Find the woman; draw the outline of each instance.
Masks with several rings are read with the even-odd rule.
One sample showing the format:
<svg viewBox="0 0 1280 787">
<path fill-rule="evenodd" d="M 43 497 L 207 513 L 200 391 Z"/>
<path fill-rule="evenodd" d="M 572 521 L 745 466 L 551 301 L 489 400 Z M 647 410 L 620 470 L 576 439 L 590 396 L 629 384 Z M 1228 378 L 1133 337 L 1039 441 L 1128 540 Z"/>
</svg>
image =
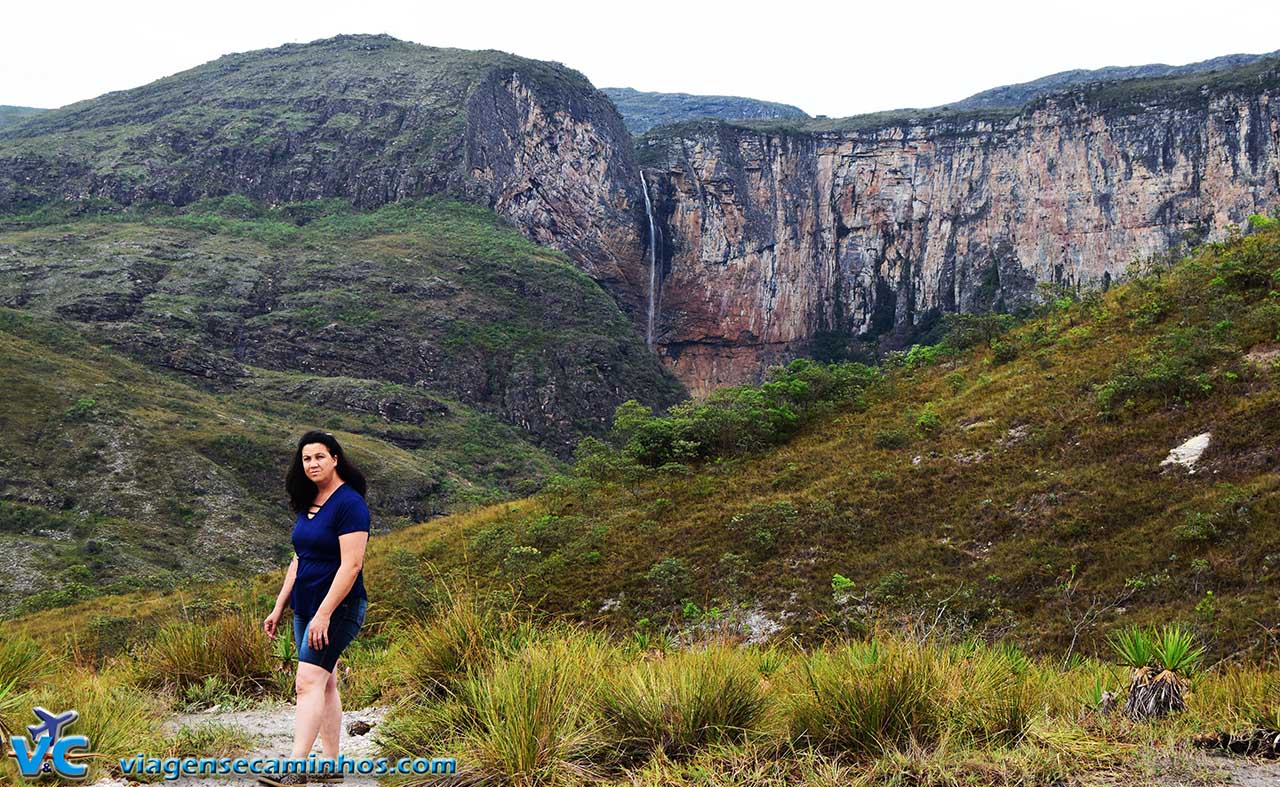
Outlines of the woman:
<svg viewBox="0 0 1280 787">
<path fill-rule="evenodd" d="M 286 603 L 293 609 L 293 632 L 299 660 L 295 683 L 297 699 L 292 759 L 308 758 L 318 734 L 326 760 L 338 758 L 342 708 L 334 671 L 341 652 L 354 639 L 364 621 L 367 600 L 361 571 L 370 527 L 370 515 L 364 499 L 367 485 L 363 474 L 347 459 L 337 440 L 328 432 L 310 431 L 300 438 L 285 483 L 296 519 L 292 540 L 296 553 L 286 573 L 275 607 L 263 622 L 264 633 L 274 641 Z M 260 778 L 258 782 L 276 787 L 308 783 L 307 774 L 284 774 Z M 326 782 L 341 781 L 341 773 L 331 773 L 317 779 Z"/>
</svg>

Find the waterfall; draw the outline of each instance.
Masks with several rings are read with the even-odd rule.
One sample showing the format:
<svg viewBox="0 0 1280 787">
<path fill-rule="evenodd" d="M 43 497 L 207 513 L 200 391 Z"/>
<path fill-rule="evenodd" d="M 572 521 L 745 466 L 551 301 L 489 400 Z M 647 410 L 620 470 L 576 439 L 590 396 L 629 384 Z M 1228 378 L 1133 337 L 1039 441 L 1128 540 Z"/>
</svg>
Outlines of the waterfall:
<svg viewBox="0 0 1280 787">
<path fill-rule="evenodd" d="M 648 300 L 646 343 L 648 347 L 653 348 L 653 338 L 656 292 L 656 232 L 651 203 L 643 170 L 640 174 L 641 179 L 649 230 L 649 256 L 650 270 Z"/>
</svg>

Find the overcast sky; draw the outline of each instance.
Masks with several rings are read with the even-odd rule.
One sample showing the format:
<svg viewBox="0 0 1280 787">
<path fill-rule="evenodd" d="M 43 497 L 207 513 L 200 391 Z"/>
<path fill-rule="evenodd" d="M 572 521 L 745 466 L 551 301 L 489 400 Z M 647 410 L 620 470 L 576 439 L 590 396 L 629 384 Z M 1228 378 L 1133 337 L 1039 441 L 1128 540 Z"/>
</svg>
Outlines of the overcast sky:
<svg viewBox="0 0 1280 787">
<path fill-rule="evenodd" d="M 384 33 L 421 44 L 507 51 L 533 58 L 559 61 L 584 73 L 597 86 L 628 86 L 643 90 L 739 95 L 794 104 L 812 114 L 840 116 L 893 108 L 944 104 L 997 85 L 1026 81 L 1061 70 L 1159 62 L 1180 64 L 1232 53 L 1261 53 L 1280 49 L 1280 4 L 1266 0 L 1199 0 L 1195 3 L 1106 1 L 946 3 L 777 0 L 768 3 L 648 2 L 440 2 L 305 2 L 218 0 L 207 3 L 98 2 L 79 4 L 47 1 L 10 4 L 0 15 L 0 104 L 51 108 L 146 83 L 230 53 L 314 40 L 342 33 Z"/>
</svg>

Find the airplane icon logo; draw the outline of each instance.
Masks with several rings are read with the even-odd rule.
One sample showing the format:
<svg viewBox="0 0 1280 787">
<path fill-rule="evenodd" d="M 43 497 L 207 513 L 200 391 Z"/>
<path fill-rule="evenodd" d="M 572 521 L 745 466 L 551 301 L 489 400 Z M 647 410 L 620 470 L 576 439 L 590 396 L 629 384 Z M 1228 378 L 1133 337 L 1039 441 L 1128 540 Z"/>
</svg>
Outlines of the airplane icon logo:
<svg viewBox="0 0 1280 787">
<path fill-rule="evenodd" d="M 27 727 L 32 740 L 37 740 L 47 735 L 54 741 L 58 740 L 62 735 L 62 729 L 78 718 L 78 713 L 75 709 L 56 715 L 41 707 L 37 707 L 32 710 L 41 723 L 36 725 L 31 725 Z"/>
</svg>

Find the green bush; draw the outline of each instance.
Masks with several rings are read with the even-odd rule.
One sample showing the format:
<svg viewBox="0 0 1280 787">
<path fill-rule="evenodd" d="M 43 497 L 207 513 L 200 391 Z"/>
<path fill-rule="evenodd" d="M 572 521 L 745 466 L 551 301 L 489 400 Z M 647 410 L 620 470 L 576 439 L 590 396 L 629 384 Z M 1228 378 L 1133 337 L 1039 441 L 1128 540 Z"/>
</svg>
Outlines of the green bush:
<svg viewBox="0 0 1280 787">
<path fill-rule="evenodd" d="M 668 557 L 654 563 L 645 576 L 651 593 L 657 603 L 664 606 L 673 604 L 686 596 L 692 587 L 692 576 L 687 563 L 682 558 Z"/>
<path fill-rule="evenodd" d="M 1016 360 L 1020 353 L 1020 348 L 1016 342 L 1011 340 L 1004 341 L 995 341 L 991 345 L 993 351 L 992 358 L 993 364 L 998 365 L 1006 364 Z"/>
<path fill-rule="evenodd" d="M 885 428 L 877 431 L 874 436 L 873 443 L 878 448 L 889 450 L 905 447 L 912 442 L 913 434 L 906 428 L 899 426 Z"/>
<path fill-rule="evenodd" d="M 863 392 L 881 377 L 879 370 L 856 363 L 823 364 L 800 358 L 783 367 L 772 367 L 762 385 L 717 388 L 703 402 L 687 401 L 671 407 L 665 416 L 658 416 L 633 399 L 616 408 L 609 441 L 613 448 L 641 466 L 656 468 L 675 463 L 685 464 L 755 451 L 787 440 L 807 422 L 841 403 L 859 408 Z M 596 473 L 619 469 L 617 464 L 596 452 L 584 451 L 584 470 Z"/>
<path fill-rule="evenodd" d="M 992 345 L 998 337 L 1006 333 L 1017 324 L 1017 319 L 1014 315 L 991 312 L 982 314 L 959 313 L 944 315 L 944 344 L 957 349 L 967 349 L 981 344 Z"/>
<path fill-rule="evenodd" d="M 940 430 L 942 426 L 942 422 L 940 417 L 937 413 L 934 404 L 931 402 L 925 405 L 915 418 L 914 424 L 917 430 L 926 434 L 931 434 Z"/>
</svg>

